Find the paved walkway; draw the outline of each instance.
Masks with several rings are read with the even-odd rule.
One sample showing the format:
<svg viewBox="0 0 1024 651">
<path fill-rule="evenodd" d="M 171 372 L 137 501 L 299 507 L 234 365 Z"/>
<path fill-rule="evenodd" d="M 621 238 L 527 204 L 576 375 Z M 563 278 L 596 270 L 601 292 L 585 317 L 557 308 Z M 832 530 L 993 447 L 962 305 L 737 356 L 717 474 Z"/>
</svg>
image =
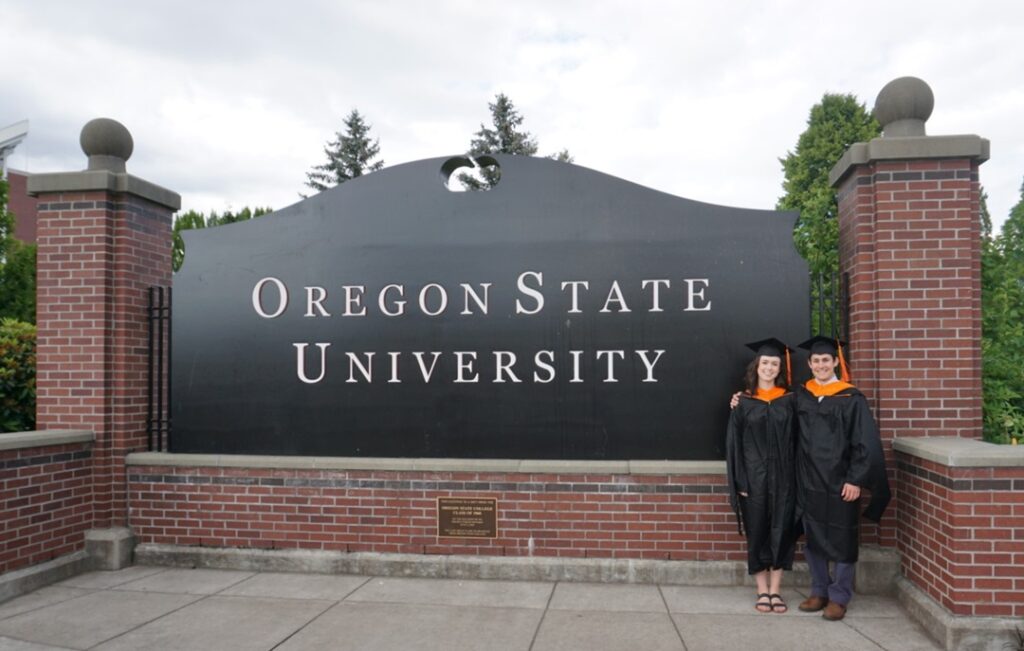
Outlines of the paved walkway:
<svg viewBox="0 0 1024 651">
<path fill-rule="evenodd" d="M 135 566 L 120 571 L 87 573 L 0 605 L 0 650 L 30 651 L 62 649 L 142 650 L 330 650 L 545 651 L 562 650 L 697 651 L 751 649 L 801 651 L 930 651 L 939 649 L 891 597 L 857 596 L 844 622 L 825 622 L 819 615 L 799 613 L 795 607 L 804 594 L 792 588 L 783 591 L 792 609 L 788 614 L 759 614 L 754 611 L 752 588 L 456 580 L 252 572 Z"/>
</svg>

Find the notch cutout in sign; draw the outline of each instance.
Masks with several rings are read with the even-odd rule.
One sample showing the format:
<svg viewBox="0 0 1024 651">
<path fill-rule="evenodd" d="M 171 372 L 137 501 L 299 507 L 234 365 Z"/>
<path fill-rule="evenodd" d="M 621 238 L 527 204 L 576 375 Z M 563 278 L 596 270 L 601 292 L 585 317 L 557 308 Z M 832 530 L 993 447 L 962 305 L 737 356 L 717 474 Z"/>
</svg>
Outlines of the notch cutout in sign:
<svg viewBox="0 0 1024 651">
<path fill-rule="evenodd" d="M 496 159 L 488 155 L 476 156 L 478 157 L 463 156 L 453 157 L 447 160 L 442 166 L 440 172 L 443 184 L 451 192 L 480 191 L 490 190 L 497 185 L 501 177 L 501 168 Z"/>
</svg>

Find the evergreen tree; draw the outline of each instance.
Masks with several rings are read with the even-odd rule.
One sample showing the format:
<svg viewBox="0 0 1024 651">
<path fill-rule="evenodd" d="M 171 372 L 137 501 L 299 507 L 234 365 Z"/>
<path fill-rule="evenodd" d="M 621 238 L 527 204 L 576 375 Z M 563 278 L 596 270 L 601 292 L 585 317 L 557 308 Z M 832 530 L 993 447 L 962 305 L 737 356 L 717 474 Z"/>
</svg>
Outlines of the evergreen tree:
<svg viewBox="0 0 1024 651">
<path fill-rule="evenodd" d="M 535 155 L 539 146 L 529 132 L 520 129 L 524 119 L 515 108 L 511 100 L 504 93 L 499 93 L 494 102 L 488 104 L 492 119 L 492 128 L 481 125 L 471 142 L 468 154 L 473 157 L 491 154 Z M 459 179 L 468 190 L 490 189 L 495 186 L 500 177 L 500 170 L 492 166 L 486 166 L 479 169 L 481 180 L 466 173 L 459 174 Z"/>
<path fill-rule="evenodd" d="M 180 233 L 185 230 L 206 228 L 244 221 L 270 213 L 272 209 L 268 207 L 258 207 L 254 209 L 245 207 L 236 213 L 229 210 L 220 215 L 213 211 L 208 217 L 203 213 L 191 210 L 178 216 L 173 225 L 172 262 L 173 271 L 178 271 L 182 266 L 185 253 L 183 239 Z"/>
<path fill-rule="evenodd" d="M 562 149 L 562 150 L 550 156 L 551 159 L 561 162 L 570 163 L 574 163 L 574 157 L 570 153 L 568 149 Z"/>
<path fill-rule="evenodd" d="M 828 182 L 828 174 L 851 144 L 868 141 L 880 135 L 881 127 L 861 103 L 851 94 L 825 94 L 820 103 L 813 106 L 810 112 L 807 129 L 799 136 L 796 148 L 780 160 L 784 173 L 783 188 L 786 194 L 777 202 L 777 208 L 783 210 L 796 210 L 800 213 L 794 232 L 794 242 L 799 253 L 807 262 L 813 278 L 823 277 L 827 282 L 838 270 L 838 207 L 836 194 Z M 838 332 L 838 324 L 830 324 L 830 314 L 817 315 L 818 292 L 822 291 L 832 300 L 830 287 L 812 287 L 812 324 L 826 322 L 826 336 L 834 329 Z"/>
<path fill-rule="evenodd" d="M 14 215 L 7 209 L 8 187 L 6 180 L 0 179 L 0 318 L 9 318 L 29 323 L 35 323 L 36 299 L 36 245 L 24 243 L 14 237 Z"/>
<path fill-rule="evenodd" d="M 989 441 L 1005 443 L 1016 441 L 1024 442 L 1024 186 L 1022 186 L 1020 200 L 1013 208 L 998 237 L 991 238 L 991 223 L 982 194 L 982 304 L 983 404 L 984 438 Z"/>
<path fill-rule="evenodd" d="M 357 110 L 353 109 L 344 122 L 346 133 L 336 132 L 336 139 L 324 146 L 324 152 L 327 157 L 327 162 L 316 166 L 307 175 L 306 186 L 320 192 L 367 173 L 380 170 L 384 164 L 383 160 L 375 160 L 380 153 L 379 139 L 371 140 L 369 135 L 371 127 Z"/>
</svg>

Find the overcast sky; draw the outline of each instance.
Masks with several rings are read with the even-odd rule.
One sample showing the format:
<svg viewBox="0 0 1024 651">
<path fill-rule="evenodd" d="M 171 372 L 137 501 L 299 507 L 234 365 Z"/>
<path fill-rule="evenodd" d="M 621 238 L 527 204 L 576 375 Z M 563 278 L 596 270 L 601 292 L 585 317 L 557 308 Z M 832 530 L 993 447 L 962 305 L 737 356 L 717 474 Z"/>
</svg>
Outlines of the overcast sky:
<svg viewBox="0 0 1024 651">
<path fill-rule="evenodd" d="M 499 91 L 510 96 L 546 155 L 567 147 L 578 164 L 686 198 L 741 207 L 772 208 L 782 191 L 779 158 L 794 147 L 811 107 L 827 92 L 853 93 L 871 109 L 878 91 L 893 78 L 912 74 L 927 81 L 935 93 L 935 109 L 926 129 L 932 135 L 974 133 L 990 139 L 992 157 L 980 170 L 994 220 L 999 224 L 1019 197 L 1024 171 L 1024 2 L 1006 1 L 852 2 L 619 2 L 599 0 L 527 2 L 429 1 L 226 2 L 179 0 L 174 3 L 0 0 L 0 28 L 5 56 L 0 69 L 0 127 L 28 118 L 31 132 L 8 165 L 34 173 L 84 168 L 78 137 L 84 122 L 102 115 L 125 123 L 136 141 L 129 172 L 182 194 L 183 209 L 214 210 L 260 205 L 281 208 L 298 200 L 309 167 L 324 161 L 323 149 L 352 108 L 358 108 L 373 126 L 386 165 L 466 151 L 473 133 L 489 120 L 487 105 Z"/>
</svg>

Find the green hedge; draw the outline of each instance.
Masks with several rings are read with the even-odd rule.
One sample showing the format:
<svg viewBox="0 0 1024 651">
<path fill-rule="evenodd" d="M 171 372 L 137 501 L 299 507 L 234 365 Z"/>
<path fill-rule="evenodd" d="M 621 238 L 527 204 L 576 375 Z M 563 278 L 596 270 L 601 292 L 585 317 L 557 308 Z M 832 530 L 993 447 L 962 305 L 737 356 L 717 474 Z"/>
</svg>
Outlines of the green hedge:
<svg viewBox="0 0 1024 651">
<path fill-rule="evenodd" d="M 31 324 L 4 318 L 0 323 L 0 431 L 5 432 L 26 431 L 35 429 L 36 402 L 36 327 Z"/>
</svg>

